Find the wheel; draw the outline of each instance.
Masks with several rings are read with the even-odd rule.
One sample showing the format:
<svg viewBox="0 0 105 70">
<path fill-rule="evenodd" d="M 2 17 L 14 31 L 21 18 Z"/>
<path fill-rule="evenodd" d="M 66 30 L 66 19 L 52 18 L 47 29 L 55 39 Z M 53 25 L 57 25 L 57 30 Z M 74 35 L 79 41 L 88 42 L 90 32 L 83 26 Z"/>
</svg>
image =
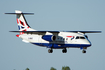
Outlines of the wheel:
<svg viewBox="0 0 105 70">
<path fill-rule="evenodd" d="M 48 52 L 51 53 L 54 51 L 51 49 L 49 49 Z"/>
<path fill-rule="evenodd" d="M 64 53 L 68 52 L 67 51 L 67 49 L 65 48 L 61 51 Z"/>
<path fill-rule="evenodd" d="M 86 53 L 85 49 L 84 51 L 83 49 L 82 53 Z"/>
</svg>

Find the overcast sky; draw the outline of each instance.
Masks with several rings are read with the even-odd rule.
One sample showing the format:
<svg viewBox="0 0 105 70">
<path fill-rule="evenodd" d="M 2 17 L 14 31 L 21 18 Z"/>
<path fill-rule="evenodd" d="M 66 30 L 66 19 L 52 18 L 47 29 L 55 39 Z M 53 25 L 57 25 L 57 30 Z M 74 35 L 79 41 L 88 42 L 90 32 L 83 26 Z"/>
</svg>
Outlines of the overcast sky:
<svg viewBox="0 0 105 70">
<path fill-rule="evenodd" d="M 51 67 L 53 67 L 57 69 L 57 70 L 61 70 L 62 68 L 62 66 L 68 66 L 72 69 L 70 70 L 105 70 L 105 46 L 104 42 L 105 38 L 105 0 L 0 0 L 0 25 L 1 23 L 0 30 L 1 30 L 0 37 L 0 70 L 14 70 L 12 69 L 20 70 L 24 70 L 28 67 L 31 70 L 50 70 Z M 33 15 L 27 15 L 25 16 L 29 25 L 33 28 L 37 30 L 57 30 L 61 31 L 80 30 L 101 30 L 102 32 L 103 33 L 90 34 L 86 34 L 89 36 L 89 40 L 92 42 L 92 46 L 87 49 L 87 53 L 85 54 L 82 53 L 82 50 L 74 48 L 69 48 L 67 53 L 62 53 L 62 50 L 60 49 L 57 50 L 57 49 L 52 53 L 48 53 L 48 48 L 38 46 L 28 43 L 29 44 L 22 42 L 22 40 L 21 39 L 16 37 L 16 34 L 18 33 L 12 33 L 8 31 L 14 31 L 18 30 L 17 24 L 16 21 L 16 16 L 14 15 L 8 15 L 2 14 L 8 12 L 14 13 L 15 11 L 16 10 L 20 10 L 27 13 L 28 12 L 36 13 Z"/>
</svg>

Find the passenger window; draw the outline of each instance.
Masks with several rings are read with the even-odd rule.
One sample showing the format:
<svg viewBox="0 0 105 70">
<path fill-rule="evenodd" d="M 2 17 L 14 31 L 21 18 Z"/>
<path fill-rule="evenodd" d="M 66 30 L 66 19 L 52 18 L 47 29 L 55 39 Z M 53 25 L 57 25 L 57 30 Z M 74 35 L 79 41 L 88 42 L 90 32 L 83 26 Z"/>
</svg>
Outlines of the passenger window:
<svg viewBox="0 0 105 70">
<path fill-rule="evenodd" d="M 66 38 L 63 38 L 63 42 L 65 39 Z"/>
</svg>

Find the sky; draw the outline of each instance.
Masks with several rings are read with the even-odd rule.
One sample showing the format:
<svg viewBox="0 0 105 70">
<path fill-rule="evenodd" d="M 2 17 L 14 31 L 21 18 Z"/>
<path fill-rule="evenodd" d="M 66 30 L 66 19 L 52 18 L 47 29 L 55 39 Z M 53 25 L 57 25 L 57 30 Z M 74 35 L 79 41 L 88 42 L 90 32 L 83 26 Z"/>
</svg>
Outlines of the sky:
<svg viewBox="0 0 105 70">
<path fill-rule="evenodd" d="M 62 66 L 69 66 L 71 70 L 104 70 L 105 68 L 105 43 L 104 45 L 105 36 L 104 38 L 105 32 L 105 0 L 0 0 L 0 31 L 1 29 L 0 38 L 0 70 L 24 70 L 27 68 L 29 68 L 31 70 L 50 70 L 51 67 L 53 67 L 57 69 L 57 70 L 61 70 L 62 68 Z M 68 52 L 63 54 L 61 49 L 54 49 L 54 52 L 52 53 L 48 53 L 48 48 L 38 46 L 28 43 L 23 43 L 21 39 L 16 37 L 16 34 L 18 33 L 12 33 L 8 31 L 17 31 L 18 29 L 16 21 L 16 16 L 14 15 L 6 15 L 3 13 L 14 13 L 15 11 L 16 10 L 20 10 L 27 13 L 28 12 L 34 13 L 34 15 L 25 15 L 26 18 L 28 23 L 33 29 L 40 30 L 52 30 L 61 31 L 80 30 L 85 31 L 85 30 L 89 31 L 93 30 L 97 31 L 98 30 L 103 32 L 94 34 L 93 33 L 87 34 L 92 44 L 92 46 L 87 49 L 87 53 L 85 54 L 84 54 L 81 52 L 83 51 L 78 48 L 71 48 L 67 49 Z"/>
</svg>

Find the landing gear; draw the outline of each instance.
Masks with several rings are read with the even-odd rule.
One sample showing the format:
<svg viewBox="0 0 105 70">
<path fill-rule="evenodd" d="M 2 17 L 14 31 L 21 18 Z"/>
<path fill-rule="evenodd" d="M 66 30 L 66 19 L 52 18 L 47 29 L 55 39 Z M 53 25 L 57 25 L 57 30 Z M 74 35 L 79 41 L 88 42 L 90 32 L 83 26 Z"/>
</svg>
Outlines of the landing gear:
<svg viewBox="0 0 105 70">
<path fill-rule="evenodd" d="M 86 51 L 87 47 L 83 47 L 79 48 L 82 49 L 82 53 L 86 53 Z"/>
<path fill-rule="evenodd" d="M 64 53 L 68 52 L 67 51 L 67 49 L 65 48 L 61 51 Z"/>
<path fill-rule="evenodd" d="M 82 53 L 86 53 L 86 50 L 83 50 Z"/>
<path fill-rule="evenodd" d="M 51 53 L 54 51 L 51 49 L 49 49 L 48 52 Z"/>
</svg>

